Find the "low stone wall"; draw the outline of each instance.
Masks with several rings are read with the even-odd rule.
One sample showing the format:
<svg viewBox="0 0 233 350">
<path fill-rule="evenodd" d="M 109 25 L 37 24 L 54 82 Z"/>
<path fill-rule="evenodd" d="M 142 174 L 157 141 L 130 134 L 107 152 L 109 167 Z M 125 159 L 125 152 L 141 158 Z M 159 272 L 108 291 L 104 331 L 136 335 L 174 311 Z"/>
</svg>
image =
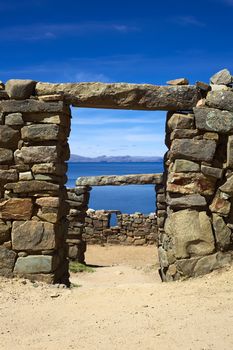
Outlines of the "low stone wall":
<svg viewBox="0 0 233 350">
<path fill-rule="evenodd" d="M 84 263 L 85 259 L 86 243 L 83 239 L 83 231 L 85 226 L 85 222 L 86 214 L 88 207 L 88 203 L 90 195 L 89 192 L 92 189 L 88 186 L 81 186 L 71 189 L 67 189 L 68 198 L 67 202 L 69 206 L 69 213 L 67 216 L 69 226 L 66 238 L 66 242 L 68 246 L 68 256 L 70 260 L 76 260 L 80 262 L 80 263 Z"/>
<path fill-rule="evenodd" d="M 130 214 L 123 214 L 119 211 L 96 210 L 88 209 L 85 221 L 85 226 L 83 232 L 83 237 L 88 244 L 111 244 L 134 245 L 144 245 L 153 244 L 158 241 L 157 219 L 155 214 L 144 215 L 140 213 Z M 116 214 L 117 222 L 117 226 L 110 226 L 111 214 Z"/>
</svg>

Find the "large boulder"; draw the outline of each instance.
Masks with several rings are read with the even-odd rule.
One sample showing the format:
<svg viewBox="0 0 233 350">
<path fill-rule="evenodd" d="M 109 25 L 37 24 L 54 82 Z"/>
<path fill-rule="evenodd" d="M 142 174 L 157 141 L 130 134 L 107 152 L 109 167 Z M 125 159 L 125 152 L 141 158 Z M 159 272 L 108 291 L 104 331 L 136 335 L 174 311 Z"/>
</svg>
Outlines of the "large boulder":
<svg viewBox="0 0 233 350">
<path fill-rule="evenodd" d="M 190 256 L 201 256 L 209 254 L 213 252 L 215 248 L 214 239 L 210 220 L 205 211 L 201 212 L 194 210 L 185 209 L 171 214 L 167 219 L 165 223 L 165 232 L 170 235 L 173 239 L 174 243 L 174 253 L 177 259 L 192 257 Z"/>
</svg>

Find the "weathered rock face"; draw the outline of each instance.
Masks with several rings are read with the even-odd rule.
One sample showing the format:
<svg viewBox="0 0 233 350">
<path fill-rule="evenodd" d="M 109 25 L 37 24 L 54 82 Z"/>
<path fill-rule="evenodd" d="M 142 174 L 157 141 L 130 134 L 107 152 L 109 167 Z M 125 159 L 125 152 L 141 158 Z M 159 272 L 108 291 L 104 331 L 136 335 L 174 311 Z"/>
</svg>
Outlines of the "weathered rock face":
<svg viewBox="0 0 233 350">
<path fill-rule="evenodd" d="M 119 175 L 103 176 L 81 177 L 77 178 L 76 185 L 79 186 L 106 186 L 113 185 L 120 186 L 118 185 L 140 184 L 161 184 L 163 181 L 163 174 L 135 174 L 133 175 L 123 175 L 117 176 Z"/>
<path fill-rule="evenodd" d="M 165 228 L 166 233 L 173 237 L 174 243 L 174 255 L 178 258 L 188 258 L 186 257 L 205 255 L 212 253 L 214 250 L 214 237 L 212 231 L 210 219 L 208 217 L 205 212 L 200 212 L 193 210 L 182 210 L 172 214 L 166 221 Z"/>
<path fill-rule="evenodd" d="M 158 86 L 143 84 L 139 85 L 135 84 L 117 83 L 113 84 L 95 83 L 73 83 L 59 84 L 37 83 L 36 88 L 36 92 L 38 96 L 49 95 L 56 93 L 63 93 L 67 101 L 74 106 L 81 107 L 87 107 L 119 109 L 153 110 L 189 110 L 196 105 L 197 102 L 200 97 L 198 90 L 195 86 Z"/>
</svg>

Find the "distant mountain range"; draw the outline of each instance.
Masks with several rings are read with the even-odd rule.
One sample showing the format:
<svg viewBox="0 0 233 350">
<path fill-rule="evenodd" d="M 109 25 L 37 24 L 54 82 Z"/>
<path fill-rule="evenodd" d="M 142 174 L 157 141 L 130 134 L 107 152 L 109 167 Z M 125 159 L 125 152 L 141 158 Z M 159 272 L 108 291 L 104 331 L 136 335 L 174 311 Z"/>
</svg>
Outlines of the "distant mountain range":
<svg viewBox="0 0 233 350">
<path fill-rule="evenodd" d="M 73 154 L 72 153 L 69 161 L 72 162 L 104 162 L 108 163 L 113 162 L 160 162 L 164 159 L 162 157 L 154 156 L 155 157 L 137 156 L 128 156 L 130 155 L 124 156 L 108 156 L 104 155 L 92 158 L 90 157 L 86 157 L 78 155 Z"/>
</svg>

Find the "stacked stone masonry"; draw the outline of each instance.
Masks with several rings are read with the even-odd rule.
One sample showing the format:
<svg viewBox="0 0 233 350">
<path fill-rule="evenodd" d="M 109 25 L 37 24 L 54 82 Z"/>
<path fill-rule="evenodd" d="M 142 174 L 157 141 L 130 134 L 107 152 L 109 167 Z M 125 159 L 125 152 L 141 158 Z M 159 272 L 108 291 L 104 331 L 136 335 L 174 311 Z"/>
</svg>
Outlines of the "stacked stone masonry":
<svg viewBox="0 0 233 350">
<path fill-rule="evenodd" d="M 19 275 L 33 279 L 39 279 L 51 282 L 68 281 L 68 255 L 82 259 L 86 247 L 81 238 L 85 215 L 85 200 L 79 207 L 72 198 L 72 194 L 79 196 L 87 192 L 85 184 L 79 184 L 75 190 L 68 195 L 65 187 L 67 166 L 66 162 L 69 158 L 69 147 L 67 141 L 70 129 L 70 106 L 143 110 L 168 110 L 166 126 L 165 139 L 168 150 L 164 159 L 164 167 L 163 182 L 157 182 L 157 220 L 159 235 L 159 245 L 160 273 L 163 280 L 168 281 L 204 274 L 232 263 L 233 243 L 233 100 L 232 75 L 225 69 L 212 76 L 210 84 L 198 82 L 194 85 L 179 85 L 189 83 L 184 79 L 170 81 L 168 86 L 160 86 L 133 84 L 109 84 L 97 83 L 59 84 L 39 83 L 29 80 L 11 80 L 0 86 L 0 274 L 8 276 Z M 72 225 L 76 228 L 75 236 L 68 227 Z M 79 186 L 82 192 L 75 192 Z"/>
<path fill-rule="evenodd" d="M 130 214 L 123 214 L 119 211 L 115 210 L 96 210 L 88 209 L 85 221 L 85 225 L 83 233 L 83 237 L 87 244 L 99 244 L 103 245 L 108 244 L 133 245 L 137 246 L 142 245 L 155 244 L 158 237 L 156 213 L 152 213 L 148 215 L 144 215 L 140 213 Z M 111 215 L 115 214 L 117 223 L 115 226 L 110 226 L 111 216 Z"/>
</svg>

